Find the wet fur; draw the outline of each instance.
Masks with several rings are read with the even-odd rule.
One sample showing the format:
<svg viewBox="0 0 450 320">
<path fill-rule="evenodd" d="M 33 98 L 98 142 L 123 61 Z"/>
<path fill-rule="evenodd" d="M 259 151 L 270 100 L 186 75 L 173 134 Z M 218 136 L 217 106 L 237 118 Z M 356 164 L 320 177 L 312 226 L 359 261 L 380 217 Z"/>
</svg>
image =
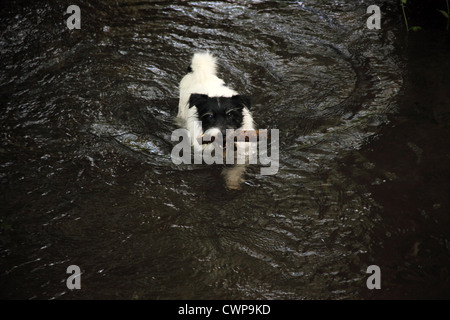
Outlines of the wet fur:
<svg viewBox="0 0 450 320">
<path fill-rule="evenodd" d="M 223 80 L 217 77 L 217 67 L 216 58 L 208 52 L 200 52 L 194 54 L 188 72 L 183 78 L 180 83 L 180 95 L 177 119 L 179 124 L 187 129 L 190 134 L 193 147 L 203 150 L 206 145 L 201 145 L 194 133 L 206 134 L 220 131 L 224 137 L 227 129 L 237 129 L 254 130 L 254 123 L 250 110 L 251 102 L 248 96 L 239 94 L 234 90 L 226 86 Z M 239 188 L 245 168 L 245 165 L 235 165 L 231 168 L 225 168 L 223 173 L 228 187 L 234 189 Z M 201 128 L 195 121 L 202 121 Z"/>
</svg>

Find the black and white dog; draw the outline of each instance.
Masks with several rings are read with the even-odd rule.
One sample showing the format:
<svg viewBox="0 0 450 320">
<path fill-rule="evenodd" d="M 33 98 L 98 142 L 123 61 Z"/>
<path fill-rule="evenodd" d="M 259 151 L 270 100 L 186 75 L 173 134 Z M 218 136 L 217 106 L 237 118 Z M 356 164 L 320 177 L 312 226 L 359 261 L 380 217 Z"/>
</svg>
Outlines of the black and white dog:
<svg viewBox="0 0 450 320">
<path fill-rule="evenodd" d="M 180 93 L 179 106 L 177 118 L 179 124 L 187 129 L 190 134 L 192 146 L 198 150 L 204 150 L 208 145 L 201 142 L 203 136 L 214 137 L 220 134 L 220 137 L 226 137 L 226 129 L 254 130 L 254 122 L 251 114 L 249 110 L 250 106 L 250 98 L 240 94 L 225 85 L 224 81 L 217 76 L 217 67 L 216 58 L 208 52 L 200 52 L 194 54 L 191 64 L 188 70 L 190 72 L 184 76 L 180 83 Z M 245 165 L 236 165 L 232 167 L 225 168 L 223 173 L 228 187 L 234 189 L 239 188 L 242 181 L 242 176 L 245 170 Z M 246 142 L 236 142 L 239 143 L 248 143 Z"/>
</svg>

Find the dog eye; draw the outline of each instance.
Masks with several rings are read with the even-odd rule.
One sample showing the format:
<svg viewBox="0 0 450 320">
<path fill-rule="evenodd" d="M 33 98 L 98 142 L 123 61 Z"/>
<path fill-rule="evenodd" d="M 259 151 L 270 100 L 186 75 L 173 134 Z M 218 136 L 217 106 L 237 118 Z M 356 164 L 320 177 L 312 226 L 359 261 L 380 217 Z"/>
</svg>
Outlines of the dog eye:
<svg viewBox="0 0 450 320">
<path fill-rule="evenodd" d="M 210 120 L 214 118 L 215 117 L 211 114 L 206 114 L 202 116 L 203 119 Z"/>
</svg>

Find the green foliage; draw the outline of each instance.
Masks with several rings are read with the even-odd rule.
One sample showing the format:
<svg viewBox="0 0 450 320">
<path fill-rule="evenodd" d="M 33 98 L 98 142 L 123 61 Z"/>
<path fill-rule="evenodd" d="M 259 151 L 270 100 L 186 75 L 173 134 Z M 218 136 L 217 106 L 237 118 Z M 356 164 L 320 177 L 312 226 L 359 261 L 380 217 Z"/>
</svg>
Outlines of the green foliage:
<svg viewBox="0 0 450 320">
<path fill-rule="evenodd" d="M 407 5 L 407 0 L 401 0 L 401 4 L 400 2 L 402 8 L 404 19 L 407 31 L 409 32 L 410 30 L 414 31 L 418 31 L 422 29 L 421 28 L 420 26 L 412 26 L 411 29 L 408 25 L 408 21 L 406 16 L 405 7 L 406 3 Z"/>
<path fill-rule="evenodd" d="M 405 7 L 407 3 L 407 0 L 400 0 L 400 6 L 401 4 L 404 19 L 406 28 L 409 33 L 410 30 L 414 31 L 418 31 L 422 29 L 420 26 L 415 26 L 409 27 L 408 22 L 407 15 L 406 17 Z M 446 0 L 447 7 L 447 11 L 442 10 L 438 9 L 437 11 L 439 11 L 447 20 L 447 24 L 446 29 L 449 30 L 450 22 L 450 11 L 449 0 Z"/>
<path fill-rule="evenodd" d="M 445 18 L 449 19 L 449 17 L 448 13 L 442 10 L 437 10 L 440 12 L 445 16 L 443 17 L 447 17 Z"/>
<path fill-rule="evenodd" d="M 447 7 L 447 11 L 442 10 L 438 10 L 447 20 L 447 24 L 446 29 L 449 30 L 450 24 L 450 11 L 449 0 L 446 0 Z"/>
</svg>

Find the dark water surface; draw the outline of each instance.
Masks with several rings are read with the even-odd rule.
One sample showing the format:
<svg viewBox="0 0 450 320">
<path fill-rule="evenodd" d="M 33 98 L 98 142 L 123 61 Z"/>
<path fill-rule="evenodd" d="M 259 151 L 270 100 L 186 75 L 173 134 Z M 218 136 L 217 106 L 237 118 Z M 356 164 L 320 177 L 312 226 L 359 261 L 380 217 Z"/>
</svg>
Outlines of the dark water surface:
<svg viewBox="0 0 450 320">
<path fill-rule="evenodd" d="M 69 30 L 66 25 L 68 1 L 8 2 L 1 10 L 0 115 L 1 134 L 0 297 L 26 299 L 223 299 L 319 299 L 450 298 L 450 181 L 449 45 L 438 31 L 406 37 L 395 5 L 379 4 L 383 13 L 382 30 L 368 30 L 366 9 L 374 1 L 309 1 L 264 1 L 76 1 L 81 9 L 81 30 Z M 220 76 L 235 89 L 252 96 L 254 117 L 258 128 L 280 129 L 280 170 L 275 176 L 261 176 L 258 165 L 250 166 L 242 191 L 227 191 L 216 166 L 173 165 L 170 156 L 178 98 L 178 86 L 194 51 L 208 49 L 220 59 Z M 382 276 L 382 289 L 370 291 L 366 285 L 368 265 L 379 265 Z M 68 265 L 81 267 L 81 290 L 70 291 L 66 286 Z"/>
</svg>

